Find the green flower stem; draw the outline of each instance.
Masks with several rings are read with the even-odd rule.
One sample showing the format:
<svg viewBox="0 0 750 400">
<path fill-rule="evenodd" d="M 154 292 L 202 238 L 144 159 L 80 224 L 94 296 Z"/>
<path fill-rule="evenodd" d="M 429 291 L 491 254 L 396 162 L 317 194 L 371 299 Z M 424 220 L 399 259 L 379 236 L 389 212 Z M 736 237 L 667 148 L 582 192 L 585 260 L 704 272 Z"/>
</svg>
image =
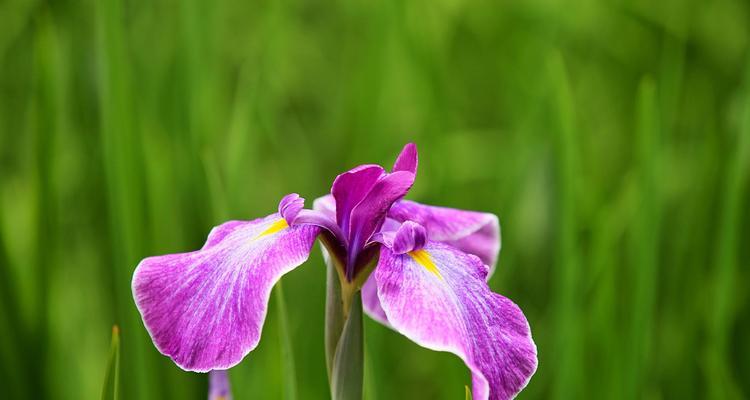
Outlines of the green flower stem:
<svg viewBox="0 0 750 400">
<path fill-rule="evenodd" d="M 330 243 L 324 242 L 324 251 L 327 267 L 327 281 L 325 339 L 326 361 L 332 400 L 362 400 L 364 361 L 362 310 L 361 295 L 359 289 L 361 285 L 360 281 L 347 282 L 342 273 L 341 259 L 330 248 Z"/>
<path fill-rule="evenodd" d="M 332 374 L 333 362 L 337 345 L 343 329 L 344 323 L 343 304 L 341 296 L 340 284 L 335 267 L 329 262 L 329 258 L 326 256 L 327 272 L 325 326 L 325 341 L 326 361 L 329 383 L 332 381 Z"/>
<path fill-rule="evenodd" d="M 344 327 L 339 339 L 334 356 L 331 380 L 331 395 L 333 400 L 361 400 L 363 391 L 364 352 L 363 347 L 363 328 L 361 295 L 358 290 L 352 297 L 350 311 L 344 323 Z"/>
</svg>

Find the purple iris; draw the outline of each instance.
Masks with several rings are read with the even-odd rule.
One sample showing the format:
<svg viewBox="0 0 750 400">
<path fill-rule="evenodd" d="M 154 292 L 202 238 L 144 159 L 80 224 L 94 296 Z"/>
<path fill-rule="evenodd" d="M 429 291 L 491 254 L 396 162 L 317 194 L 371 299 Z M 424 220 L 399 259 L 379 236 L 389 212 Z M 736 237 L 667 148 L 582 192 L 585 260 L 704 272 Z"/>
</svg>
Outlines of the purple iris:
<svg viewBox="0 0 750 400">
<path fill-rule="evenodd" d="M 232 400 L 232 397 L 230 389 L 228 374 L 225 370 L 217 370 L 209 372 L 209 389 L 208 400 Z"/>
<path fill-rule="evenodd" d="M 495 265 L 500 247 L 499 219 L 493 214 L 424 205 L 403 199 L 414 181 L 418 163 L 416 145 L 407 143 L 389 173 L 377 165 L 361 165 L 340 175 L 334 180 L 330 194 L 315 200 L 313 210 L 304 209 L 304 200 L 296 194 L 287 195 L 280 202 L 277 213 L 251 221 L 229 221 L 212 229 L 202 249 L 193 252 L 145 258 L 137 267 L 132 284 L 135 301 L 156 347 L 184 370 L 203 372 L 227 369 L 237 364 L 258 345 L 272 287 L 285 274 L 305 262 L 317 237 L 325 245 L 326 255 L 338 271 L 343 291 L 361 291 L 363 307 L 367 314 L 426 348 L 454 353 L 472 370 L 473 399 L 506 399 L 514 397 L 528 382 L 537 367 L 536 349 L 526 318 L 518 307 L 508 299 L 491 291 L 486 283 Z"/>
</svg>

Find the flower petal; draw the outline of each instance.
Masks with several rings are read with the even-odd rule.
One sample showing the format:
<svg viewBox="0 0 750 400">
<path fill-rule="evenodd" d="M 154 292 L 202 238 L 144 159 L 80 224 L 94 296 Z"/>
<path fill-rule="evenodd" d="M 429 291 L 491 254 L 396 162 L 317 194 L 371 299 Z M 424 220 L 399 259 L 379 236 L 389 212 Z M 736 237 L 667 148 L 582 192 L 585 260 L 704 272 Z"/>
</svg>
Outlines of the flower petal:
<svg viewBox="0 0 750 400">
<path fill-rule="evenodd" d="M 299 213 L 304 207 L 304 198 L 302 198 L 296 193 L 292 193 L 283 197 L 279 204 L 278 209 L 279 214 L 286 220 L 289 225 L 293 223 Z"/>
<path fill-rule="evenodd" d="M 425 228 L 419 224 L 412 221 L 405 221 L 399 228 L 395 235 L 391 249 L 396 254 L 402 254 L 416 250 L 422 249 L 425 245 L 427 241 L 427 234 Z"/>
<path fill-rule="evenodd" d="M 327 230 L 338 240 L 343 244 L 345 240 L 345 237 L 339 226 L 334 221 L 335 216 L 332 216 L 328 213 L 315 210 L 302 209 L 298 213 L 295 218 L 293 225 L 298 225 L 302 224 L 318 226 Z"/>
<path fill-rule="evenodd" d="M 361 293 L 363 308 L 366 314 L 373 319 L 379 322 L 387 327 L 392 328 L 384 311 L 380 303 L 380 300 L 377 293 L 377 282 L 373 275 L 371 275 L 362 286 Z"/>
<path fill-rule="evenodd" d="M 385 229 L 385 223 L 383 229 L 379 232 L 373 235 L 371 242 L 376 242 L 384 245 L 391 249 L 396 254 L 402 254 L 423 248 L 426 243 L 428 238 L 427 233 L 424 227 L 417 223 L 412 221 L 407 221 L 402 224 L 398 224 L 393 231 Z M 386 222 L 395 220 L 387 219 Z"/>
<path fill-rule="evenodd" d="M 335 200 L 332 195 L 328 194 L 317 198 L 313 202 L 313 210 L 317 211 L 322 212 L 331 217 L 335 220 L 336 216 L 336 205 Z"/>
<path fill-rule="evenodd" d="M 388 213 L 388 217 L 403 222 L 411 220 L 418 223 L 426 228 L 430 240 L 444 242 L 450 244 L 464 252 L 478 256 L 486 264 L 490 267 L 490 276 L 494 270 L 500 248 L 500 229 L 498 219 L 494 214 L 427 205 L 407 200 L 403 200 L 394 204 Z"/>
<path fill-rule="evenodd" d="M 401 171 L 407 171 L 416 174 L 418 165 L 418 154 L 416 145 L 413 143 L 407 143 L 403 148 L 401 152 L 397 158 L 392 169 L 392 172 Z"/>
<path fill-rule="evenodd" d="M 146 258 L 139 265 L 134 274 L 132 285 L 134 299 L 154 343 L 161 353 L 171 357 L 177 365 L 186 370 L 204 372 L 214 369 L 227 369 L 236 364 L 258 344 L 271 290 L 279 278 L 305 261 L 320 230 L 318 226 L 302 225 L 289 227 L 279 213 L 250 221 L 230 221 L 213 229 L 204 247 L 199 251 Z"/>
<path fill-rule="evenodd" d="M 347 235 L 349 231 L 350 217 L 351 212 L 368 193 L 373 187 L 381 176 L 385 174 L 384 169 L 378 165 L 361 165 L 341 174 L 337 176 L 332 185 L 331 192 L 335 200 L 336 206 L 336 220 L 338 224 Z"/>
<path fill-rule="evenodd" d="M 424 249 L 398 256 L 386 247 L 382 247 L 379 263 L 374 272 L 380 303 L 391 327 L 423 347 L 439 351 L 447 351 L 458 355 L 472 371 L 473 398 L 477 400 L 513 398 L 526 384 L 537 367 L 536 347 L 531 337 L 528 322 L 519 308 L 507 298 L 490 291 L 485 280 L 489 269 L 478 257 L 460 252 L 451 246 L 430 241 Z"/>
<path fill-rule="evenodd" d="M 348 245 L 347 278 L 351 279 L 354 272 L 353 267 L 356 262 L 356 257 L 374 233 L 378 231 L 382 226 L 388 211 L 393 203 L 401 199 L 406 194 L 413 184 L 415 176 L 412 172 L 398 171 L 389 174 L 379 179 L 357 206 L 352 210 L 350 218 L 350 229 L 348 233 Z"/>
</svg>

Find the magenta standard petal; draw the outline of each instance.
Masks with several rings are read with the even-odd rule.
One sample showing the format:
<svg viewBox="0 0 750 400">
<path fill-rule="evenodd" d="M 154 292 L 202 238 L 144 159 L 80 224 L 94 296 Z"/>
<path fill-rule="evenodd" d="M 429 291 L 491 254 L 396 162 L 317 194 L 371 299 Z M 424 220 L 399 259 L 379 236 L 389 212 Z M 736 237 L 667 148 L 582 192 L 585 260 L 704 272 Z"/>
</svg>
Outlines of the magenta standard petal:
<svg viewBox="0 0 750 400">
<path fill-rule="evenodd" d="M 476 256 L 465 254 L 451 246 L 436 242 L 429 242 L 422 250 L 398 255 L 383 246 L 378 265 L 373 273 L 381 306 L 391 327 L 420 345 L 433 350 L 450 352 L 459 356 L 472 371 L 473 399 L 478 400 L 491 399 L 495 400 L 512 398 L 525 387 L 537 366 L 536 347 L 532 339 L 528 323 L 520 309 L 508 299 L 490 291 L 485 280 L 489 268 Z"/>
<path fill-rule="evenodd" d="M 490 276 L 494 269 L 500 249 L 500 229 L 498 219 L 494 214 L 471 211 L 467 211 L 443 207 L 425 205 L 411 201 L 404 200 L 394 203 L 387 216 L 400 222 L 413 221 L 425 227 L 430 240 L 444 242 L 450 244 L 464 252 L 478 256 L 486 264 L 490 267 Z"/>
<path fill-rule="evenodd" d="M 350 218 L 350 229 L 348 233 L 348 245 L 347 278 L 352 279 L 356 257 L 373 235 L 380 229 L 384 222 L 388 211 L 393 203 L 401 199 L 406 194 L 413 184 L 415 177 L 413 173 L 405 171 L 397 171 L 380 178 L 358 205 L 352 210 Z"/>
<path fill-rule="evenodd" d="M 396 160 L 393 167 L 392 172 L 401 171 L 407 171 L 416 174 L 418 165 L 418 154 L 416 145 L 413 143 L 407 143 L 403 148 Z"/>
<path fill-rule="evenodd" d="M 177 365 L 186 370 L 204 372 L 215 369 L 226 369 L 235 365 L 258 344 L 271 290 L 279 278 L 305 261 L 320 230 L 318 226 L 302 225 L 289 227 L 286 221 L 276 213 L 267 217 L 250 221 L 230 221 L 213 229 L 204 247 L 199 251 L 146 258 L 139 265 L 134 273 L 132 288 L 135 301 L 153 341 L 160 352 L 172 358 Z"/>
<path fill-rule="evenodd" d="M 361 165 L 337 176 L 332 185 L 331 192 L 335 200 L 336 206 L 336 221 L 346 235 L 349 231 L 350 215 L 352 211 L 365 197 L 373 187 L 381 176 L 385 174 L 384 169 L 378 165 Z"/>
</svg>

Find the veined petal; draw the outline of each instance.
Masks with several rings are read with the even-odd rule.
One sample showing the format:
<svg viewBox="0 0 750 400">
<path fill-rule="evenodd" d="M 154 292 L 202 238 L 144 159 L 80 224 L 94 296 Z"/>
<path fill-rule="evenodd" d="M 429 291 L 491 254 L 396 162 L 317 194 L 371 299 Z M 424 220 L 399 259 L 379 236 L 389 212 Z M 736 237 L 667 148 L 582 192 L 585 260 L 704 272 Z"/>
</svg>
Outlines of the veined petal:
<svg viewBox="0 0 750 400">
<path fill-rule="evenodd" d="M 304 206 L 304 198 L 302 198 L 296 193 L 292 193 L 283 197 L 279 204 L 278 209 L 279 214 L 286 220 L 289 225 L 293 223 L 297 216 Z"/>
<path fill-rule="evenodd" d="M 427 241 L 427 233 L 424 227 L 419 224 L 412 221 L 406 221 L 400 226 L 395 235 L 392 246 L 389 246 L 395 254 L 402 254 L 419 250 L 423 248 Z"/>
<path fill-rule="evenodd" d="M 444 242 L 453 246 L 464 252 L 478 256 L 482 261 L 490 267 L 490 276 L 494 270 L 501 245 L 500 228 L 497 216 L 493 214 L 473 211 L 468 211 L 444 207 L 425 205 L 413 201 L 404 200 L 394 203 L 387 216 L 400 222 L 413 221 L 418 223 L 426 228 L 430 240 Z"/>
<path fill-rule="evenodd" d="M 402 224 L 398 224 L 392 229 L 386 229 L 385 224 L 381 231 L 373 235 L 370 242 L 376 242 L 384 245 L 391 249 L 396 254 L 402 254 L 423 248 L 427 241 L 427 233 L 424 227 L 417 223 L 412 221 L 407 221 Z M 386 222 L 391 221 L 395 221 L 387 218 Z"/>
<path fill-rule="evenodd" d="M 390 328 L 392 328 L 388 320 L 388 318 L 380 303 L 377 291 L 377 283 L 373 273 L 366 281 L 361 288 L 361 293 L 363 308 L 367 315 L 373 319 Z"/>
<path fill-rule="evenodd" d="M 134 299 L 154 343 L 161 353 L 172 358 L 177 365 L 186 370 L 204 372 L 215 369 L 227 369 L 238 363 L 246 354 L 257 346 L 266 314 L 271 289 L 281 276 L 303 263 L 307 259 L 320 227 L 308 225 L 289 226 L 279 213 L 250 221 L 230 221 L 213 229 L 203 248 L 199 251 L 146 258 L 136 268 L 132 284 Z"/>
<path fill-rule="evenodd" d="M 420 345 L 433 350 L 450 352 L 459 356 L 472 371 L 473 398 L 477 400 L 513 398 L 526 385 L 537 366 L 536 347 L 532 339 L 528 323 L 518 306 L 506 298 L 490 291 L 485 280 L 489 268 L 476 256 L 465 254 L 451 246 L 436 242 L 429 242 L 418 254 L 409 253 L 397 255 L 386 247 L 382 248 L 378 265 L 373 273 L 381 306 L 391 327 Z"/>
</svg>

